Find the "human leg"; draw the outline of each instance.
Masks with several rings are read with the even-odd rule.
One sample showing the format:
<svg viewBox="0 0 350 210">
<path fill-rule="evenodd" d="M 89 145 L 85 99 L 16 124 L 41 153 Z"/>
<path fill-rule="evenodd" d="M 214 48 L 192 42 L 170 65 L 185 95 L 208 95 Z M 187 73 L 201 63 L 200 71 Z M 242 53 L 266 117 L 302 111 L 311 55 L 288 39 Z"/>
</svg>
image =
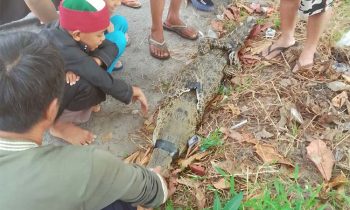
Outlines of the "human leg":
<svg viewBox="0 0 350 210">
<path fill-rule="evenodd" d="M 122 63 L 118 60 L 125 51 L 127 44 L 126 34 L 128 30 L 128 25 L 127 21 L 125 17 L 118 15 L 111 17 L 111 21 L 114 26 L 114 31 L 106 34 L 106 39 L 107 39 L 115 44 L 118 48 L 118 54 L 117 56 L 107 70 L 110 74 L 113 70 L 118 70 L 122 68 Z"/>
<path fill-rule="evenodd" d="M 198 38 L 198 31 L 192 27 L 188 27 L 180 18 L 180 9 L 182 0 L 171 0 L 167 18 L 163 25 L 164 28 L 175 32 L 185 38 L 189 39 L 194 40 Z"/>
<path fill-rule="evenodd" d="M 50 133 L 54 136 L 62 139 L 71 144 L 78 145 L 90 144 L 94 138 L 94 134 L 87 130 L 83 129 L 74 124 L 85 122 L 90 118 L 91 111 L 95 111 L 96 106 L 100 103 L 105 100 L 105 94 L 100 90 L 89 83 L 83 79 L 80 79 L 75 85 L 71 86 L 66 84 L 63 97 L 61 101 L 60 109 L 55 123 L 50 129 Z"/>
<path fill-rule="evenodd" d="M 281 27 L 281 31 L 282 33 L 279 39 L 273 44 L 262 52 L 262 56 L 266 58 L 267 59 L 271 59 L 277 56 L 283 49 L 293 45 L 295 42 L 294 34 L 297 20 L 297 12 L 300 5 L 301 0 L 281 0 L 280 3 L 280 11 Z"/>
<path fill-rule="evenodd" d="M 165 0 L 150 0 L 150 4 L 152 20 L 151 32 L 149 45 L 151 55 L 157 58 L 162 59 L 166 59 L 170 57 L 170 54 L 166 46 L 164 39 L 162 21 L 162 16 L 164 8 Z"/>
<path fill-rule="evenodd" d="M 140 0 L 123 0 L 121 1 L 123 5 L 133 8 L 134 8 L 136 9 L 141 7 L 143 5 L 138 1 Z"/>
<path fill-rule="evenodd" d="M 127 33 L 128 31 L 128 24 L 127 20 L 124 16 L 118 15 L 114 15 L 116 16 L 112 16 L 110 20 L 113 24 L 114 25 L 114 29 L 120 31 L 124 33 Z"/>
<path fill-rule="evenodd" d="M 302 51 L 298 60 L 299 65 L 297 65 L 293 68 L 293 72 L 297 72 L 301 67 L 307 66 L 311 67 L 313 63 L 314 57 L 319 40 L 331 16 L 331 9 L 328 9 L 327 11 L 316 14 L 309 16 L 307 26 L 307 35 L 303 50 Z"/>
</svg>

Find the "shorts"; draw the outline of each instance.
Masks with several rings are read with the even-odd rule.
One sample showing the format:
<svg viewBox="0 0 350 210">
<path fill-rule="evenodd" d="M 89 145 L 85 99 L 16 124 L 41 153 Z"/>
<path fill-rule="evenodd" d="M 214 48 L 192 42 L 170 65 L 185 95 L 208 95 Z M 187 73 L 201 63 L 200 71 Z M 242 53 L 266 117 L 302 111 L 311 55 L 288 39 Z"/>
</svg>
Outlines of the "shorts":
<svg viewBox="0 0 350 210">
<path fill-rule="evenodd" d="M 303 15 L 310 16 L 323 12 L 329 9 L 333 6 L 333 0 L 301 0 L 301 2 L 299 10 Z"/>
</svg>

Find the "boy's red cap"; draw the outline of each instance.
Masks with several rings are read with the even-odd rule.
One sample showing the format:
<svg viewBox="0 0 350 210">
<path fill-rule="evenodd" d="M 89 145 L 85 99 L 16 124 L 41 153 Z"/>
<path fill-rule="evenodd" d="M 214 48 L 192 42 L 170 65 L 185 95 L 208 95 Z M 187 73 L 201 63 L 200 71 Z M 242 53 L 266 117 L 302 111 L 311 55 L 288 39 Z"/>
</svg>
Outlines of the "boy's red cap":
<svg viewBox="0 0 350 210">
<path fill-rule="evenodd" d="M 105 29 L 109 26 L 110 22 L 109 18 L 110 18 L 109 12 L 104 1 L 102 0 L 64 0 L 60 2 L 59 11 L 59 19 L 61 27 L 67 30 L 72 31 L 78 30 L 84 33 L 88 33 L 100 31 Z"/>
</svg>

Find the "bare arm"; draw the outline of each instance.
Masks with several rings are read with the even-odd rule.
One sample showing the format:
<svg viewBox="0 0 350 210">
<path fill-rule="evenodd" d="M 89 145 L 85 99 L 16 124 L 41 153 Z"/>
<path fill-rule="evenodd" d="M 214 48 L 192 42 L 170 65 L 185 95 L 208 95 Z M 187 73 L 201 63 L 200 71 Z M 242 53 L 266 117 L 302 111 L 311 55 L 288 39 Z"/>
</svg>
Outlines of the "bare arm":
<svg viewBox="0 0 350 210">
<path fill-rule="evenodd" d="M 58 15 L 56 11 L 56 9 L 52 1 L 50 0 L 25 0 L 25 2 L 32 12 L 44 23 L 48 23 L 58 19 Z"/>
</svg>

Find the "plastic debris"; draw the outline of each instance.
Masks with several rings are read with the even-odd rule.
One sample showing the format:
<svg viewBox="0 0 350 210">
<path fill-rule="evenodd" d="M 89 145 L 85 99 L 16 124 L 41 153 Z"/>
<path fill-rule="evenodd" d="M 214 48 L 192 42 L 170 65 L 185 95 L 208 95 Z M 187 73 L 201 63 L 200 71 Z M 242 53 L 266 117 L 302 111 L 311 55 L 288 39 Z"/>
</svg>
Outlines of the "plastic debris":
<svg viewBox="0 0 350 210">
<path fill-rule="evenodd" d="M 268 7 L 261 7 L 261 11 L 264 13 L 266 13 L 271 9 Z"/>
<path fill-rule="evenodd" d="M 197 135 L 195 135 L 191 137 L 188 141 L 188 147 L 190 148 L 194 146 L 196 144 L 201 140 L 199 136 Z"/>
<path fill-rule="evenodd" d="M 276 30 L 272 29 L 273 28 L 269 28 L 266 30 L 265 37 L 268 38 L 274 38 L 276 34 Z"/>
<path fill-rule="evenodd" d="M 230 127 L 232 128 L 230 128 L 231 130 L 236 129 L 241 127 L 249 121 L 245 119 L 245 120 L 242 121 L 237 124 L 236 124 Z"/>
<path fill-rule="evenodd" d="M 224 19 L 224 14 L 220 14 L 222 15 L 218 15 L 215 17 L 219 20 L 223 21 Z"/>
<path fill-rule="evenodd" d="M 343 63 L 335 62 L 332 66 L 332 67 L 336 72 L 350 75 L 350 65 Z"/>
<path fill-rule="evenodd" d="M 347 33 L 343 35 L 343 37 L 337 42 L 336 46 L 339 47 L 349 47 L 350 45 L 350 31 L 347 32 Z"/>
<path fill-rule="evenodd" d="M 211 29 L 209 29 L 207 33 L 207 37 L 217 39 L 218 37 L 217 33 L 215 32 Z"/>
<path fill-rule="evenodd" d="M 292 119 L 293 119 L 299 123 L 302 124 L 304 123 L 304 121 L 301 114 L 300 113 L 297 109 L 293 107 L 293 108 L 290 109 L 290 111 Z"/>
<path fill-rule="evenodd" d="M 328 82 L 327 87 L 330 89 L 335 92 L 340 91 L 346 90 L 350 90 L 350 85 L 348 85 L 342 82 L 338 81 L 334 81 L 329 83 Z"/>
<path fill-rule="evenodd" d="M 206 173 L 206 171 L 204 167 L 197 164 L 190 164 L 189 167 L 191 171 L 195 174 L 199 176 L 204 176 Z"/>
<path fill-rule="evenodd" d="M 201 38 L 205 37 L 204 33 L 202 31 L 198 31 L 199 35 Z"/>
</svg>

